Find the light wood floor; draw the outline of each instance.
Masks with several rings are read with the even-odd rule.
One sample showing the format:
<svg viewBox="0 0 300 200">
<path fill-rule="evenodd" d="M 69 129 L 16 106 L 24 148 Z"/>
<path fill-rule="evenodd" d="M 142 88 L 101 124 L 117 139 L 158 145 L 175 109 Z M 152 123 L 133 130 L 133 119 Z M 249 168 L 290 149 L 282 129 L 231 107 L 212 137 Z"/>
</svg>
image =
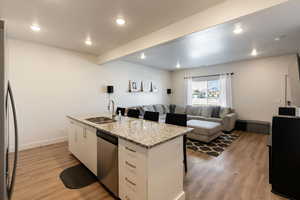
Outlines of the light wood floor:
<svg viewBox="0 0 300 200">
<path fill-rule="evenodd" d="M 268 163 L 267 148 L 266 146 L 267 136 L 253 133 L 240 133 L 241 137 L 237 140 L 224 152 L 217 158 L 211 157 L 204 154 L 188 151 L 188 172 L 184 182 L 184 186 L 187 196 L 186 200 L 283 200 L 283 198 L 271 194 L 267 171 Z M 67 150 L 67 143 L 60 143 L 39 148 L 23 151 L 20 154 L 20 158 L 16 184 L 13 200 L 97 200 L 112 200 L 113 198 L 102 188 L 100 184 L 96 183 L 82 189 L 76 190 L 70 190 L 64 187 L 58 176 L 62 170 L 79 163 Z"/>
</svg>

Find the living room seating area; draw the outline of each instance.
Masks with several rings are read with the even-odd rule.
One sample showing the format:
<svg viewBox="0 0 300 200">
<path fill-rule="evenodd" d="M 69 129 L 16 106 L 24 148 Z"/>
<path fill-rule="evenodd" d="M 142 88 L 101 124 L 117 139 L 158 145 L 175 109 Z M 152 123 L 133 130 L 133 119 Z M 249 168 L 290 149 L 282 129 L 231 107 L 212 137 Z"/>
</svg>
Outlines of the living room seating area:
<svg viewBox="0 0 300 200">
<path fill-rule="evenodd" d="M 153 112 L 159 112 L 159 122 L 165 122 L 166 114 L 168 113 L 187 114 L 187 126 L 194 128 L 194 131 L 188 135 L 189 138 L 198 140 L 204 142 L 209 142 L 216 138 L 222 134 L 222 132 L 230 132 L 234 129 L 237 118 L 237 114 L 232 108 L 226 107 L 207 105 L 200 105 L 194 106 L 186 105 L 188 106 L 170 104 L 172 105 L 156 104 L 152 105 L 134 106 L 127 109 L 134 109 L 139 110 L 141 117 L 148 111 Z"/>
</svg>

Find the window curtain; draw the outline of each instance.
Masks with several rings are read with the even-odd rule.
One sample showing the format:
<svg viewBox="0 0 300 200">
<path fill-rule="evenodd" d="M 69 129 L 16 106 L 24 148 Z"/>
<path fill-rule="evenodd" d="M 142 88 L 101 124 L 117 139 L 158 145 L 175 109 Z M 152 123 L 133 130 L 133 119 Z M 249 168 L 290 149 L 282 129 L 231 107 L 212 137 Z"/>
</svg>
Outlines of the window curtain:
<svg viewBox="0 0 300 200">
<path fill-rule="evenodd" d="M 220 105 L 223 107 L 228 107 L 233 108 L 232 95 L 232 76 L 230 74 L 220 75 Z"/>
<path fill-rule="evenodd" d="M 185 81 L 185 93 L 186 91 L 185 98 L 186 96 L 185 101 L 185 105 L 192 105 L 192 91 L 193 93 L 192 88 L 192 78 L 186 78 Z"/>
</svg>

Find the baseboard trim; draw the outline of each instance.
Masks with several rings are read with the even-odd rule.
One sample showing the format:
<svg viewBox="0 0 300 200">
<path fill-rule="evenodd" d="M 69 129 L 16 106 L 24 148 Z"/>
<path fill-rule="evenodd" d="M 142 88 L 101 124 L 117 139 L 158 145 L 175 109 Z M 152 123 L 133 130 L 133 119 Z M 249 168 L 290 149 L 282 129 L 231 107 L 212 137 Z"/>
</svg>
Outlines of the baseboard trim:
<svg viewBox="0 0 300 200">
<path fill-rule="evenodd" d="M 67 141 L 68 138 L 65 136 L 66 137 L 61 137 L 52 139 L 39 141 L 31 143 L 25 144 L 19 146 L 19 151 L 35 148 L 45 146 L 47 145 L 54 144 Z M 14 152 L 14 148 L 12 146 L 10 149 L 10 152 Z"/>
</svg>

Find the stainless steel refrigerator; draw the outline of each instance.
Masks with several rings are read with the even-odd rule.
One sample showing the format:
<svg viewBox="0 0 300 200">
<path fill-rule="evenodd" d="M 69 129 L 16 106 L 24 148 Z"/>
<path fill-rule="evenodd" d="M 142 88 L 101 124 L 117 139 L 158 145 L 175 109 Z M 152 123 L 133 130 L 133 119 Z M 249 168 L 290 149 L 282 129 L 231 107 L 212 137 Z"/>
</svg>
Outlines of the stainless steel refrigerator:
<svg viewBox="0 0 300 200">
<path fill-rule="evenodd" d="M 5 22 L 0 20 L 0 200 L 10 200 L 12 197 L 15 182 L 17 165 L 18 155 L 18 131 L 16 113 L 14 100 L 11 88 L 8 77 L 8 70 L 5 59 Z M 9 131 L 10 123 L 10 115 L 12 119 L 12 126 L 14 130 Z M 15 145 L 13 147 L 10 146 L 10 143 Z M 10 148 L 13 152 L 9 154 Z M 9 134 L 13 132 L 13 135 Z M 11 141 L 13 138 L 14 142 Z"/>
</svg>

